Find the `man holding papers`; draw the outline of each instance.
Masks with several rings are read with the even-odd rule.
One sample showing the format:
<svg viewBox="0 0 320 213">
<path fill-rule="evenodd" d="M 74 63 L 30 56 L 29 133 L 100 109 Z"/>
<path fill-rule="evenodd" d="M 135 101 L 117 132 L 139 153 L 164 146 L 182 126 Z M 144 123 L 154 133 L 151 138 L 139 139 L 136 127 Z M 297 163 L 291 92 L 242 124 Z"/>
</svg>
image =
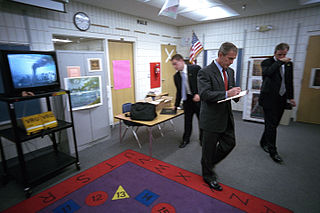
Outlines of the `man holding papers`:
<svg viewBox="0 0 320 213">
<path fill-rule="evenodd" d="M 241 91 L 240 87 L 235 87 L 234 70 L 229 67 L 233 62 L 237 55 L 238 49 L 234 44 L 225 41 L 221 46 L 218 52 L 218 58 L 209 65 L 198 72 L 198 89 L 201 101 L 200 120 L 200 128 L 203 129 L 202 148 L 202 157 L 201 161 L 202 167 L 202 173 L 204 181 L 212 188 L 221 192 L 222 188 L 221 186 L 217 181 L 217 177 L 214 171 L 215 165 L 225 158 L 235 146 L 234 121 L 230 100 L 217 103 L 222 100 L 238 95 Z M 239 99 L 232 99 L 237 102 Z"/>
</svg>

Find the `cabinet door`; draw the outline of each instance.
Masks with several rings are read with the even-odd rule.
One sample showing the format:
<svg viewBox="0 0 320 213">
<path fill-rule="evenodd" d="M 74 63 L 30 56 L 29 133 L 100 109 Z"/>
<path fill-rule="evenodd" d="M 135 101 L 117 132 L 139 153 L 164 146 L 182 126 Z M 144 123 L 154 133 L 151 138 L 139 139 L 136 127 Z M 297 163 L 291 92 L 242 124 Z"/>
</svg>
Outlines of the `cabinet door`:
<svg viewBox="0 0 320 213">
<path fill-rule="evenodd" d="M 74 123 L 77 141 L 79 149 L 83 149 L 93 141 L 106 137 L 110 135 L 109 117 L 108 106 L 108 100 L 106 88 L 107 76 L 107 71 L 105 68 L 105 60 L 103 52 L 74 51 L 57 51 L 57 55 L 61 84 L 64 89 L 66 88 L 64 78 L 68 78 L 68 67 L 80 67 L 80 73 L 78 77 L 97 76 L 101 76 L 101 99 L 102 105 L 90 108 L 82 109 L 77 110 L 73 112 Z M 88 63 L 89 63 L 89 59 L 101 59 L 100 69 L 89 71 L 90 67 Z M 73 152 L 72 138 L 71 134 L 67 134 L 70 140 L 69 145 L 71 153 Z M 67 108 L 64 110 L 66 119 L 70 119 L 68 110 Z"/>
</svg>

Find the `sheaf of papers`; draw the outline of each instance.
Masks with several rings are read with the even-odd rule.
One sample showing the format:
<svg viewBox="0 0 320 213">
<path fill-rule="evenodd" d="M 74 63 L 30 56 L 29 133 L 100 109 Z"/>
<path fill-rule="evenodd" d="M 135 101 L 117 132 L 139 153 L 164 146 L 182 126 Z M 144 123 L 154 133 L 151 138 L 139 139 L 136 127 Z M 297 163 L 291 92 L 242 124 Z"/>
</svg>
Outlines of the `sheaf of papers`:
<svg viewBox="0 0 320 213">
<path fill-rule="evenodd" d="M 244 96 L 248 93 L 248 90 L 243 90 L 245 91 L 241 91 L 238 95 L 227 98 L 223 100 L 218 101 L 217 103 L 219 103 L 223 102 L 237 98 Z"/>
</svg>

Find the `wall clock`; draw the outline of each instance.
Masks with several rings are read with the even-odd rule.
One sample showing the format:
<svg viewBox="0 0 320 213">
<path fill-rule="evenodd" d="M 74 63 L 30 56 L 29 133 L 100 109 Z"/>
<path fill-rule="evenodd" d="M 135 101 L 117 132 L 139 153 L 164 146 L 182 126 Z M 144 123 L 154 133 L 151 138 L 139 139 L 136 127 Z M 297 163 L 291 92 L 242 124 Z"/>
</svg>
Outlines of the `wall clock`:
<svg viewBox="0 0 320 213">
<path fill-rule="evenodd" d="M 88 15 L 83 12 L 78 12 L 74 15 L 73 20 L 73 21 L 75 25 L 79 30 L 84 31 L 88 30 L 90 26 L 90 19 Z"/>
</svg>

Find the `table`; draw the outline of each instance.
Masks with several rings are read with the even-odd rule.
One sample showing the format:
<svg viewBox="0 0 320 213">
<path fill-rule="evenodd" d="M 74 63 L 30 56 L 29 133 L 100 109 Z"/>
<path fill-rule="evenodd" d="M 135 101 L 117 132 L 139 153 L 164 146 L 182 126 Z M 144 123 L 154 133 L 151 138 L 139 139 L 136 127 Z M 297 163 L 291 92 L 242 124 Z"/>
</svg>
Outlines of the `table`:
<svg viewBox="0 0 320 213">
<path fill-rule="evenodd" d="M 129 117 L 126 117 L 124 113 L 117 115 L 114 117 L 120 120 L 120 143 L 122 140 L 121 125 L 121 121 L 125 120 L 130 121 L 141 124 L 148 127 L 149 133 L 149 154 L 151 158 L 152 156 L 152 134 L 151 130 L 153 126 L 160 124 L 167 121 L 175 118 L 184 114 L 184 111 L 182 110 L 177 110 L 177 113 L 173 115 L 170 115 L 160 114 L 160 111 L 157 112 L 157 116 L 154 120 L 150 121 L 144 121 L 134 120 Z"/>
</svg>

